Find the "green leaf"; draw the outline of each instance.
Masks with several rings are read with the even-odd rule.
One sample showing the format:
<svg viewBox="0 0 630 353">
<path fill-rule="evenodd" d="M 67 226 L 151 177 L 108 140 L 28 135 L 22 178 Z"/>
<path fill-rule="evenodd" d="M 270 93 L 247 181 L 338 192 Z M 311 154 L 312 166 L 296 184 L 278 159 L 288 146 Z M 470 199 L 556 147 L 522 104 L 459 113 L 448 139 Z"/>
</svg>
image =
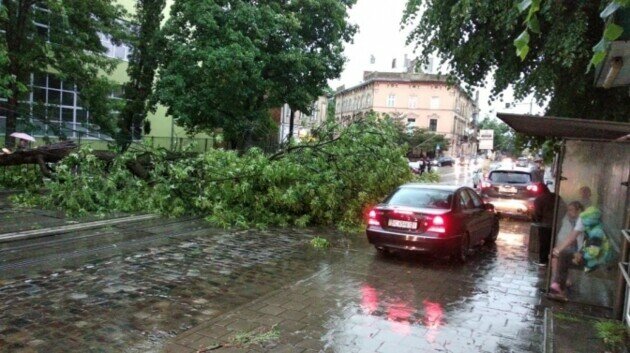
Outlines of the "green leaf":
<svg viewBox="0 0 630 353">
<path fill-rule="evenodd" d="M 518 11 L 522 13 L 524 11 L 531 6 L 532 2 L 532 0 L 524 0 L 517 4 Z"/>
<path fill-rule="evenodd" d="M 530 38 L 529 34 L 527 30 L 524 30 L 514 41 L 514 43 L 517 47 L 528 44 L 530 39 Z"/>
<path fill-rule="evenodd" d="M 526 57 L 530 49 L 528 45 L 523 45 L 525 46 L 518 47 L 516 53 L 517 51 L 517 55 L 521 58 L 522 62 Z"/>
<path fill-rule="evenodd" d="M 514 44 L 516 48 L 516 54 L 522 59 L 520 60 L 524 60 L 528 53 L 530 49 L 528 44 L 530 38 L 529 34 L 527 30 L 525 30 L 514 40 Z"/>
<path fill-rule="evenodd" d="M 613 23 L 608 23 L 606 26 L 604 33 L 604 38 L 609 41 L 613 41 L 620 37 L 623 32 L 623 27 Z"/>
<path fill-rule="evenodd" d="M 594 54 L 590 62 L 593 66 L 597 66 L 604 60 L 606 56 L 606 52 L 604 51 L 600 52 L 598 52 Z"/>
<path fill-rule="evenodd" d="M 528 23 L 528 27 L 533 33 L 540 34 L 540 25 L 537 16 L 533 16 Z"/>
<path fill-rule="evenodd" d="M 603 19 L 607 18 L 621 7 L 621 4 L 615 1 L 611 1 L 605 9 L 600 13 L 600 17 Z"/>
</svg>

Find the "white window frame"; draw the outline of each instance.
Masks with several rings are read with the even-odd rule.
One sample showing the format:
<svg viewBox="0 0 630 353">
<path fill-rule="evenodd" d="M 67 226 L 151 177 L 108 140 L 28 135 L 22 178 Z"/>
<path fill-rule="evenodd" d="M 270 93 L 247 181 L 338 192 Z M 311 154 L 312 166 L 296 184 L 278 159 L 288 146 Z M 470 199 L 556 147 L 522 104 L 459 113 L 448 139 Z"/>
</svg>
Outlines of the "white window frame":
<svg viewBox="0 0 630 353">
<path fill-rule="evenodd" d="M 439 96 L 432 96 L 431 99 L 430 105 L 430 109 L 440 109 L 440 100 Z"/>
<path fill-rule="evenodd" d="M 387 107 L 395 107 L 396 105 L 396 95 L 394 94 L 390 94 L 387 99 L 387 103 L 386 101 Z"/>
<path fill-rule="evenodd" d="M 409 97 L 409 103 L 408 107 L 411 109 L 413 109 L 417 108 L 418 98 L 417 96 L 413 95 Z"/>
</svg>

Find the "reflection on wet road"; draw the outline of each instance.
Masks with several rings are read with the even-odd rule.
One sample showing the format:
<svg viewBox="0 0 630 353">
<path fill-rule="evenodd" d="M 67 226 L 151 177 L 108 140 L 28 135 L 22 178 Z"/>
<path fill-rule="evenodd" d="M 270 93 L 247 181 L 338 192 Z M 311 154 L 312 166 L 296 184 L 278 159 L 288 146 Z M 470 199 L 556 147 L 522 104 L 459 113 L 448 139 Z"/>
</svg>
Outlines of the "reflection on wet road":
<svg viewBox="0 0 630 353">
<path fill-rule="evenodd" d="M 464 266 L 459 266 L 440 259 L 430 259 L 420 255 L 403 254 L 395 257 L 381 257 L 362 240 L 357 240 L 349 251 L 337 251 L 329 265 L 312 277 L 248 305 L 202 327 L 195 328 L 180 336 L 166 350 L 174 352 L 198 347 L 210 337 L 217 342 L 226 342 L 235 331 L 253 328 L 249 323 L 277 323 L 281 334 L 279 341 L 256 349 L 267 352 L 300 352 L 304 349 L 329 352 L 540 352 L 542 337 L 542 320 L 537 287 L 542 275 L 537 266 L 528 262 L 525 251 L 524 234 L 527 224 L 510 221 L 502 221 L 503 229 L 496 246 L 486 246 Z M 223 336 L 217 337 L 216 332 L 222 332 Z"/>
</svg>

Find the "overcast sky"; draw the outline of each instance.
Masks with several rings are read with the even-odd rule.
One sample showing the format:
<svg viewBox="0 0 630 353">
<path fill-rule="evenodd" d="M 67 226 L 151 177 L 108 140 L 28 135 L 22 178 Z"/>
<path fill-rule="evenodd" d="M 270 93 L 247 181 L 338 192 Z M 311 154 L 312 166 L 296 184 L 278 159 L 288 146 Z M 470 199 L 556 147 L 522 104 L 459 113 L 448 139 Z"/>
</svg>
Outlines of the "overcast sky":
<svg viewBox="0 0 630 353">
<path fill-rule="evenodd" d="M 349 87 L 361 82 L 364 71 L 391 71 L 392 59 L 397 58 L 397 66 L 399 70 L 406 53 L 410 59 L 414 57 L 413 47 L 409 47 L 405 45 L 408 30 L 401 30 L 400 23 L 406 0 L 358 0 L 357 4 L 350 10 L 350 22 L 359 26 L 359 30 L 354 39 L 354 44 L 346 44 L 345 55 L 348 60 L 340 79 L 331 81 L 330 85 L 334 89 L 342 85 Z M 515 108 L 505 109 L 505 103 L 513 101 L 511 92 L 505 92 L 504 102 L 497 101 L 488 106 L 489 88 L 479 89 L 480 95 L 480 117 L 482 118 L 487 115 L 495 116 L 496 112 L 529 113 L 529 100 L 519 103 Z M 533 114 L 541 114 L 544 110 L 534 103 Z M 370 64 L 370 58 L 373 54 L 375 58 L 375 64 Z"/>
</svg>

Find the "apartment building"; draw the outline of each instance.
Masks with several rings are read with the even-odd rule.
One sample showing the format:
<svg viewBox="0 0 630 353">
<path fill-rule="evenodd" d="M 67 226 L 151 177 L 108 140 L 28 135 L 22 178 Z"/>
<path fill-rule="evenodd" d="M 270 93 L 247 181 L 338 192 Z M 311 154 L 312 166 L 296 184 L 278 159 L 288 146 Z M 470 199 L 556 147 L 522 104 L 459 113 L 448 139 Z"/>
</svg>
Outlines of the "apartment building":
<svg viewBox="0 0 630 353">
<path fill-rule="evenodd" d="M 312 130 L 318 127 L 325 121 L 328 107 L 328 97 L 322 96 L 312 104 L 311 114 L 307 114 L 296 110 L 294 117 L 293 139 L 299 141 L 312 135 Z M 290 127 L 291 109 L 286 103 L 280 110 L 279 118 L 276 119 L 279 126 L 279 143 L 287 142 L 290 131 Z"/>
<path fill-rule="evenodd" d="M 365 72 L 363 82 L 358 85 L 348 88 L 341 87 L 335 94 L 335 118 L 341 121 L 349 121 L 356 117 L 372 111 L 381 114 L 386 114 L 405 123 L 409 129 L 420 128 L 444 135 L 451 143 L 449 154 L 454 156 L 471 154 L 476 152 L 476 145 L 474 137 L 474 126 L 478 111 L 477 104 L 459 86 L 452 86 L 447 83 L 445 77 L 431 74 L 402 72 Z"/>
</svg>

